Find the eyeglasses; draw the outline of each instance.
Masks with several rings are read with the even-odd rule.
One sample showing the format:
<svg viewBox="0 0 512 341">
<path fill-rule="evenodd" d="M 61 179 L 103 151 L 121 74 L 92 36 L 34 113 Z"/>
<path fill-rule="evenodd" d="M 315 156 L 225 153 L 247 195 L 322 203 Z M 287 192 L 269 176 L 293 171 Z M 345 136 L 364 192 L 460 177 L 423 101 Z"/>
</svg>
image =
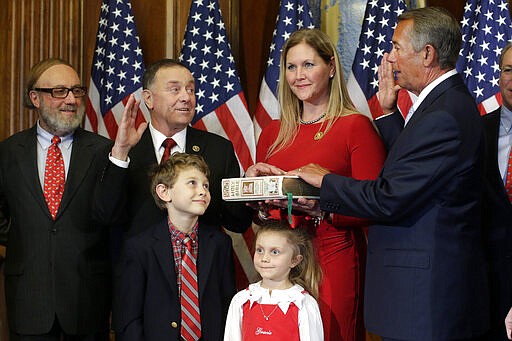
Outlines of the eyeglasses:
<svg viewBox="0 0 512 341">
<path fill-rule="evenodd" d="M 75 98 L 76 96 L 77 98 L 86 96 L 87 91 L 87 87 L 83 86 L 75 86 L 71 88 L 62 87 L 48 88 L 37 88 L 31 89 L 36 91 L 50 93 L 52 97 L 57 98 L 66 98 L 71 90 Z"/>
</svg>

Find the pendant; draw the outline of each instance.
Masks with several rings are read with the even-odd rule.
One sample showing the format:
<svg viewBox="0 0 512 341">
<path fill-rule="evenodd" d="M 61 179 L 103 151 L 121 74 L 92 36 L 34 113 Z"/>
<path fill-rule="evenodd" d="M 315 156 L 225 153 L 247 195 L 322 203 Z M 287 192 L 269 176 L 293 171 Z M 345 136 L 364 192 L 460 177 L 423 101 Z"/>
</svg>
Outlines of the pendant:
<svg viewBox="0 0 512 341">
<path fill-rule="evenodd" d="M 317 141 L 323 138 L 324 137 L 324 133 L 321 131 L 317 132 L 314 136 L 314 140 Z"/>
<path fill-rule="evenodd" d="M 264 317 L 267 322 L 269 319 L 269 317 L 265 316 Z"/>
</svg>

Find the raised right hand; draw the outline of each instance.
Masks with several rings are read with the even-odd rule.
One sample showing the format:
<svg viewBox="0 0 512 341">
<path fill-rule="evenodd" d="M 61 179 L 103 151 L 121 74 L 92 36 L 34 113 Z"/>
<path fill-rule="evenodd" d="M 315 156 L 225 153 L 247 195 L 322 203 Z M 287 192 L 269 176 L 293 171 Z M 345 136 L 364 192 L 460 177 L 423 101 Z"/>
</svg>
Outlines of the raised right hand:
<svg viewBox="0 0 512 341">
<path fill-rule="evenodd" d="M 121 120 L 119 124 L 115 142 L 111 152 L 113 157 L 119 160 L 126 161 L 128 156 L 128 154 L 132 147 L 137 144 L 148 124 L 149 123 L 143 122 L 136 128 L 136 120 L 140 104 L 140 100 L 136 100 L 133 94 L 131 94 L 125 106 Z"/>
</svg>

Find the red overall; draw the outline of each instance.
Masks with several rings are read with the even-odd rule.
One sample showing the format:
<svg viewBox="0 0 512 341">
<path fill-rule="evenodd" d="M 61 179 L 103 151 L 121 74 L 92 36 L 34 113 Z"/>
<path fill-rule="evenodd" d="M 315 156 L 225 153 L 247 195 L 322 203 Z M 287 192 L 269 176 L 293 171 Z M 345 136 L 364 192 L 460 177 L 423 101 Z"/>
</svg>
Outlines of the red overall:
<svg viewBox="0 0 512 341">
<path fill-rule="evenodd" d="M 242 341 L 260 340 L 291 341 L 300 341 L 298 322 L 298 308 L 294 303 L 290 303 L 289 307 L 286 314 L 276 305 L 270 304 L 259 304 L 255 301 L 250 309 L 250 301 L 247 301 L 243 306 L 242 331 Z M 268 318 L 267 320 L 264 315 Z"/>
</svg>

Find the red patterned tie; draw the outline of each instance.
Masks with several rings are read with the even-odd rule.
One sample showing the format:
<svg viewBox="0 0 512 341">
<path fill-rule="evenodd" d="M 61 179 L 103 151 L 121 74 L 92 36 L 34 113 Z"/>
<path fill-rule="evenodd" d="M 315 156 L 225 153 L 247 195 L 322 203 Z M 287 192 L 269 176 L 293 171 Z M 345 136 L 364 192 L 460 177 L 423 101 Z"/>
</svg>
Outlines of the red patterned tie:
<svg viewBox="0 0 512 341">
<path fill-rule="evenodd" d="M 169 157 L 171 154 L 171 150 L 175 145 L 176 147 L 176 142 L 171 138 L 166 138 L 162 144 L 163 148 L 164 146 L 164 152 L 161 161 L 161 163 L 165 162 Z"/>
<path fill-rule="evenodd" d="M 185 237 L 184 242 L 186 247 L 185 252 L 182 257 L 181 270 L 182 281 L 181 282 L 181 296 L 180 301 L 182 310 L 181 315 L 182 322 L 181 327 L 181 337 L 187 341 L 197 341 L 201 336 L 201 328 L 199 308 L 198 289 L 196 259 L 193 254 L 192 245 L 192 239 L 189 237 Z"/>
<path fill-rule="evenodd" d="M 52 143 L 48 149 L 45 168 L 44 179 L 44 196 L 53 220 L 55 220 L 60 204 L 64 190 L 65 184 L 65 172 L 63 159 L 61 151 L 58 145 L 60 144 L 61 140 L 57 135 L 52 138 Z"/>
<path fill-rule="evenodd" d="M 507 166 L 507 170 L 505 186 L 506 191 L 508 195 L 509 200 L 512 204 L 512 146 L 509 153 L 509 156 Z"/>
</svg>

